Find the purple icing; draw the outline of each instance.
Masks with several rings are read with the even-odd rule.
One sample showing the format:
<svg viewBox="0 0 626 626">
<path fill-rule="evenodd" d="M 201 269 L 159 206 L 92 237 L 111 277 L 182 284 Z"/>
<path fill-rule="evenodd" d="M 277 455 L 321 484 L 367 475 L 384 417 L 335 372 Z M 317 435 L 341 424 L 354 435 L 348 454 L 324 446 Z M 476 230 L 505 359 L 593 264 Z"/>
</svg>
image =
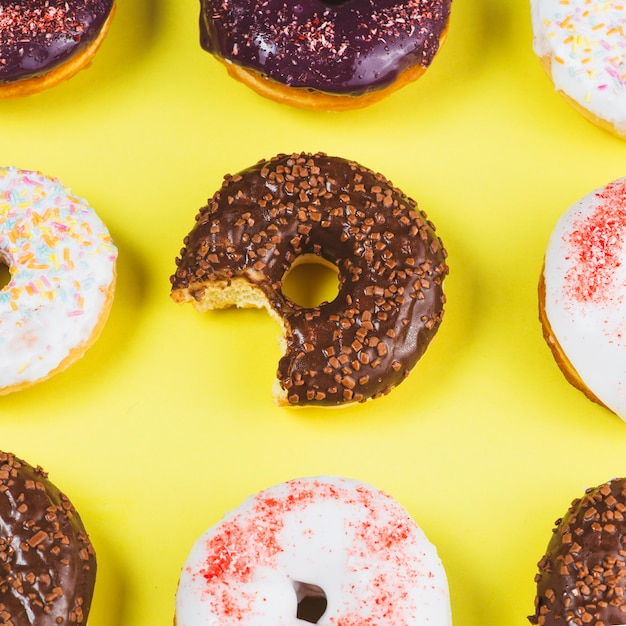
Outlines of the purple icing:
<svg viewBox="0 0 626 626">
<path fill-rule="evenodd" d="M 7 83 L 44 74 L 84 49 L 96 39 L 104 23 L 111 12 L 115 0 L 19 0 L 6 2 L 0 1 L 0 83 Z"/>
<path fill-rule="evenodd" d="M 427 68 L 438 51 L 440 36 L 447 26 L 452 0 L 347 0 L 340 2 L 313 0 L 201 0 L 200 41 L 204 49 L 226 60 L 259 72 L 287 86 L 308 88 L 335 94 L 359 94 L 389 86 L 406 67 L 418 64 Z"/>
</svg>

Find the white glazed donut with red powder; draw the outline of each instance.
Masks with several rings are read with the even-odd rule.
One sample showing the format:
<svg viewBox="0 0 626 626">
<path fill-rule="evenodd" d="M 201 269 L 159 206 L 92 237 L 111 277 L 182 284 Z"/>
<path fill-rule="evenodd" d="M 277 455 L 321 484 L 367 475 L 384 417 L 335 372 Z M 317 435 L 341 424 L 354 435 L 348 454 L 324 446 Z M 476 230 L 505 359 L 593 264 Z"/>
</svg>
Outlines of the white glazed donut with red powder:
<svg viewBox="0 0 626 626">
<path fill-rule="evenodd" d="M 177 626 L 293 626 L 314 622 L 320 626 L 448 626 L 452 624 L 447 578 L 435 548 L 405 510 L 388 495 L 362 482 L 338 477 L 313 477 L 288 481 L 253 495 L 197 540 L 183 568 L 177 593 L 175 622 Z"/>
<path fill-rule="evenodd" d="M 559 220 L 552 234 L 546 251 L 540 300 L 546 299 L 539 309 L 544 322 L 544 332 L 566 376 L 592 399 L 604 405 L 626 421 L 626 178 L 622 178 L 590 193 L 574 204 Z"/>
</svg>

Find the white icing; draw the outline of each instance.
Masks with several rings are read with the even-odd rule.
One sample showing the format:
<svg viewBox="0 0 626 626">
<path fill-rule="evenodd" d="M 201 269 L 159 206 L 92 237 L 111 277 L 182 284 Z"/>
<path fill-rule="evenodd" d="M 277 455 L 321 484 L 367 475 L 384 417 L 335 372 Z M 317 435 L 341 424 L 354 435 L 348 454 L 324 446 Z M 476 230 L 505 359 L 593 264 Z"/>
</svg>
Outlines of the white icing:
<svg viewBox="0 0 626 626">
<path fill-rule="evenodd" d="M 544 275 L 546 290 L 545 312 L 553 332 L 564 353 L 588 388 L 607 406 L 626 421 L 626 177 L 592 192 L 576 203 L 558 221 L 547 248 Z"/>
<path fill-rule="evenodd" d="M 0 394 L 5 388 L 33 383 L 46 377 L 61 364 L 73 348 L 88 341 L 97 325 L 107 298 L 107 291 L 114 280 L 117 251 L 105 226 L 86 202 L 55 180 L 41 174 L 12 168 L 0 168 L 0 258 L 10 267 L 10 283 L 0 290 Z"/>
<path fill-rule="evenodd" d="M 443 566 L 434 547 L 404 509 L 387 495 L 362 482 L 336 477 L 319 477 L 295 480 L 275 486 L 249 498 L 197 540 L 183 568 L 176 597 L 176 626 L 290 626 L 311 623 L 297 617 L 297 590 L 301 583 L 320 587 L 327 599 L 326 609 L 316 623 L 320 626 L 450 626 L 452 622 L 447 580 Z"/>
<path fill-rule="evenodd" d="M 550 59 L 552 79 L 557 90 L 561 91 L 597 117 L 613 124 L 621 134 L 626 132 L 626 4 L 622 1 L 560 0 L 531 0 L 531 12 L 534 38 L 533 47 L 538 57 Z"/>
</svg>

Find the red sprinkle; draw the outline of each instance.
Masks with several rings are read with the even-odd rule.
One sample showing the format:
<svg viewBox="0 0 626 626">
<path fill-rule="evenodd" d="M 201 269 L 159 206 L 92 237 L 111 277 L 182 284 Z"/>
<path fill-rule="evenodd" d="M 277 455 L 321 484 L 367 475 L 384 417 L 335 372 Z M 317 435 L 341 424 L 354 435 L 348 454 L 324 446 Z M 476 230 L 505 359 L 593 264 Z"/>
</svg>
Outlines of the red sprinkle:
<svg viewBox="0 0 626 626">
<path fill-rule="evenodd" d="M 611 287 L 616 269 L 621 266 L 622 251 L 626 232 L 626 181 L 620 181 L 609 185 L 595 196 L 601 200 L 594 213 L 574 224 L 574 231 L 567 236 L 567 243 L 571 248 L 570 260 L 573 265 L 566 276 L 566 290 L 569 297 L 578 302 L 587 302 L 598 303 L 612 300 Z"/>
<path fill-rule="evenodd" d="M 253 581 L 255 569 L 259 566 L 276 567 L 276 557 L 283 549 L 279 543 L 286 516 L 290 511 L 303 510 L 318 500 L 329 500 L 354 505 L 368 513 L 365 519 L 346 520 L 347 526 L 353 528 L 354 538 L 348 560 L 359 563 L 372 557 L 375 562 L 387 562 L 391 572 L 403 571 L 403 575 L 398 578 L 381 571 L 372 581 L 367 602 L 363 607 L 363 613 L 337 615 L 336 626 L 379 626 L 383 624 L 401 624 L 401 608 L 396 605 L 405 603 L 409 592 L 403 588 L 403 580 L 412 580 L 416 585 L 419 578 L 429 573 L 419 571 L 419 564 L 406 564 L 403 555 L 406 547 L 414 541 L 411 530 L 413 522 L 408 515 L 391 507 L 380 510 L 381 504 L 376 494 L 367 489 L 358 487 L 352 492 L 332 484 L 291 481 L 288 493 L 277 496 L 270 494 L 256 494 L 253 511 L 239 514 L 221 524 L 219 531 L 208 540 L 208 557 L 199 573 L 205 579 L 207 592 L 213 595 L 212 603 L 214 612 L 243 621 L 254 602 L 254 591 L 245 584 Z"/>
</svg>

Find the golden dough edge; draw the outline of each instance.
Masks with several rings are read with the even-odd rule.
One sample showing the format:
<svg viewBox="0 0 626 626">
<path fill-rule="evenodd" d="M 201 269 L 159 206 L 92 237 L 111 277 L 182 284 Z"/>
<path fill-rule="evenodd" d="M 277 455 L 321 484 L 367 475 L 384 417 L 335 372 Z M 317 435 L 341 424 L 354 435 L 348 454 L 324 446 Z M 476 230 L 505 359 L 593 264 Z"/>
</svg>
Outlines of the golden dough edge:
<svg viewBox="0 0 626 626">
<path fill-rule="evenodd" d="M 626 139 L 626 130 L 621 131 L 612 123 L 595 115 L 580 104 L 562 90 L 555 87 L 555 91 L 579 114 L 589 122 L 613 135 L 622 139 Z M 549 55 L 538 57 L 541 65 L 544 71 L 554 86 L 554 83 L 551 70 L 553 57 Z"/>
<path fill-rule="evenodd" d="M 430 66 L 415 65 L 404 70 L 392 84 L 384 88 L 357 96 L 345 95 L 337 95 L 304 88 L 289 87 L 269 78 L 254 70 L 245 68 L 225 60 L 218 56 L 214 56 L 224 65 L 229 75 L 236 80 L 247 86 L 260 95 L 276 102 L 303 109 L 337 112 L 355 110 L 369 106 L 382 100 L 403 87 L 415 81 L 424 74 Z M 449 21 L 440 37 L 438 53 L 446 39 L 449 25 Z"/>
<path fill-rule="evenodd" d="M 544 274 L 544 267 L 542 267 L 539 283 L 538 291 L 539 301 L 539 320 L 541 324 L 544 339 L 548 345 L 557 364 L 568 382 L 584 394 L 590 400 L 609 410 L 603 402 L 588 388 L 580 377 L 578 373 L 567 357 L 554 334 L 545 311 L 545 304 L 546 292 Z"/>
<path fill-rule="evenodd" d="M 113 279 L 105 291 L 105 301 L 102 307 L 100 315 L 89 338 L 84 342 L 70 349 L 66 357 L 56 367 L 43 377 L 33 381 L 29 381 L 0 389 L 0 397 L 32 387 L 44 382 L 67 369 L 74 363 L 82 358 L 86 353 L 95 343 L 99 337 L 105 325 L 111 311 L 114 298 L 117 275 L 114 268 L 113 275 Z"/>
<path fill-rule="evenodd" d="M 116 5 L 114 4 L 109 15 L 96 39 L 80 53 L 70 58 L 57 67 L 42 75 L 7 83 L 0 84 L 0 100 L 16 99 L 33 95 L 58 85 L 68 80 L 80 71 L 90 65 L 96 53 L 102 44 L 108 32 L 116 10 Z"/>
<path fill-rule="evenodd" d="M 171 299 L 178 304 L 191 303 L 196 310 L 202 313 L 209 311 L 230 308 L 264 308 L 278 324 L 281 330 L 279 345 L 284 356 L 287 352 L 287 338 L 290 334 L 290 330 L 285 321 L 273 308 L 263 290 L 249 278 L 243 277 L 236 277 L 229 280 L 222 280 L 198 282 L 185 288 L 172 289 Z M 292 404 L 288 399 L 288 393 L 280 384 L 279 378 L 274 378 L 271 395 L 276 405 L 293 409 L 304 409 L 313 405 L 306 405 Z M 324 406 L 324 410 L 335 409 L 342 409 L 358 402 L 346 402 L 341 404 Z"/>
<path fill-rule="evenodd" d="M 229 280 L 221 280 L 198 282 L 185 288 L 173 289 L 170 297 L 179 304 L 191 303 L 197 311 L 203 313 L 209 311 L 230 308 L 257 308 L 267 310 L 271 318 L 277 322 L 281 330 L 279 341 L 282 352 L 287 352 L 287 345 L 286 338 L 290 332 L 284 320 L 272 307 L 269 300 L 261 288 L 249 279 L 244 277 L 236 277 Z M 280 385 L 279 380 L 275 379 L 271 395 L 278 406 L 293 406 L 288 402 L 287 393 Z"/>
</svg>

